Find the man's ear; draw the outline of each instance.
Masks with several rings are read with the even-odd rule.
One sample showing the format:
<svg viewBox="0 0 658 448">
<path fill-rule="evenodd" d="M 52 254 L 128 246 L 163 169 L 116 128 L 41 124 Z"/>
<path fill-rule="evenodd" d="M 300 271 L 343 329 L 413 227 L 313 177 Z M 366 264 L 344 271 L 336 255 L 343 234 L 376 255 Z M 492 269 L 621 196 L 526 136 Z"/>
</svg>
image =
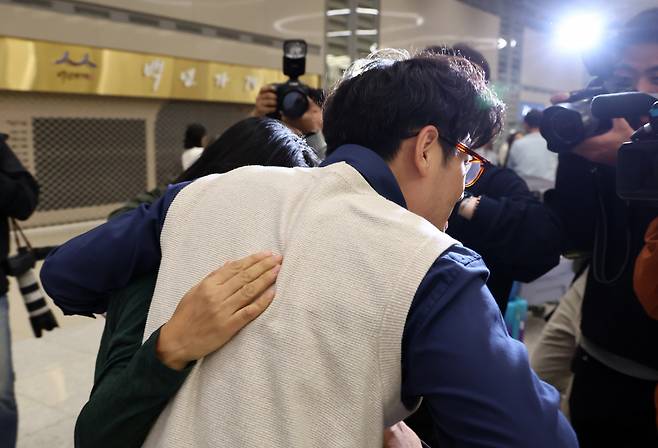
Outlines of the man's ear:
<svg viewBox="0 0 658 448">
<path fill-rule="evenodd" d="M 420 173 L 423 176 L 427 175 L 431 166 L 441 161 L 437 159 L 438 154 L 433 153 L 431 150 L 438 142 L 439 133 L 436 127 L 432 125 L 427 125 L 420 130 L 415 142 L 414 161 L 417 169 Z"/>
</svg>

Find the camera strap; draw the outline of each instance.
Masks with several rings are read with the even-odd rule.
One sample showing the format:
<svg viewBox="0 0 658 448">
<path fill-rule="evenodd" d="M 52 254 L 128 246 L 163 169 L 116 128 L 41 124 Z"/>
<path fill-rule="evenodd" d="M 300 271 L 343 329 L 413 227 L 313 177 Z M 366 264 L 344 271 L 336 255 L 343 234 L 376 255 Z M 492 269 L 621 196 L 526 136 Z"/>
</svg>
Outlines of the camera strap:
<svg viewBox="0 0 658 448">
<path fill-rule="evenodd" d="M 32 246 L 22 229 L 19 225 L 15 218 L 10 218 L 10 222 L 14 233 L 14 238 L 17 250 L 25 247 L 28 251 L 32 252 L 33 250 Z M 24 244 L 21 244 L 21 237 Z"/>
<path fill-rule="evenodd" d="M 626 214 L 627 224 L 625 227 L 625 254 L 620 268 L 613 276 L 609 278 L 606 271 L 606 261 L 608 258 L 613 259 L 613 257 L 608 257 L 608 239 L 609 235 L 608 222 L 608 215 L 601 189 L 602 188 L 600 176 L 598 172 L 594 170 L 593 174 L 596 181 L 596 187 L 595 189 L 599 205 L 599 215 L 595 225 L 594 246 L 592 260 L 592 273 L 595 280 L 601 284 L 608 285 L 616 282 L 621 278 L 627 267 L 630 259 L 631 243 L 630 216 Z"/>
</svg>

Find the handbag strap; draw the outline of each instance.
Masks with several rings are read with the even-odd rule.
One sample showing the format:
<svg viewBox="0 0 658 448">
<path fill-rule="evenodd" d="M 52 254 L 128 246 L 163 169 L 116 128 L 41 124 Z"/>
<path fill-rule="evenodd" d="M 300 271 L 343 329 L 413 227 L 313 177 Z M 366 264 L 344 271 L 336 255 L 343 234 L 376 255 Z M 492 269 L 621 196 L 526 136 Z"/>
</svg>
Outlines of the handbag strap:
<svg viewBox="0 0 658 448">
<path fill-rule="evenodd" d="M 14 237 L 17 249 L 24 247 L 31 251 L 33 250 L 31 244 L 24 233 L 22 229 L 14 218 L 9 218 L 14 231 Z M 20 240 L 19 236 L 24 240 L 24 246 L 22 246 Z"/>
</svg>

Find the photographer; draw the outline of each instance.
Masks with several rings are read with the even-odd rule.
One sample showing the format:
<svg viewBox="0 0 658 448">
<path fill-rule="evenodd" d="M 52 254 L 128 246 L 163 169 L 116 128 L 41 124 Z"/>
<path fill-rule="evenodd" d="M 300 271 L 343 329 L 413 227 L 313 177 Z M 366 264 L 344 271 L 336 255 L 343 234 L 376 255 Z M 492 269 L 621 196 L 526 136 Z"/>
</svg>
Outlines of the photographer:
<svg viewBox="0 0 658 448">
<path fill-rule="evenodd" d="M 560 157 L 555 190 L 547 196 L 547 201 L 560 216 L 565 230 L 565 251 L 587 252 L 592 254 L 582 308 L 582 338 L 573 361 L 574 380 L 570 403 L 571 419 L 582 447 L 621 446 L 658 446 L 654 395 L 658 381 L 658 352 L 655 345 L 658 338 L 658 323 L 646 315 L 633 291 L 633 270 L 635 261 L 643 245 L 643 238 L 649 224 L 658 214 L 658 209 L 622 201 L 616 194 L 616 164 L 619 147 L 630 139 L 633 129 L 625 119 L 614 119 L 611 131 L 588 139 Z M 658 7 L 640 13 L 627 24 L 607 50 L 611 52 L 607 69 L 602 75 L 604 85 L 613 91 L 636 90 L 651 93 L 658 92 Z"/>
<path fill-rule="evenodd" d="M 300 81 L 300 77 L 306 73 L 306 65 L 307 45 L 305 40 L 292 39 L 283 42 L 283 74 L 289 78 L 285 83 L 265 85 L 261 88 L 257 96 L 255 106 L 251 113 L 253 117 L 268 117 L 280 120 L 297 133 L 305 138 L 306 142 L 314 151 L 311 159 L 305 154 L 306 161 L 310 165 L 318 165 L 325 157 L 327 146 L 322 131 L 323 126 L 322 107 L 325 95 L 323 89 L 313 88 Z"/>
<path fill-rule="evenodd" d="M 279 114 L 280 119 L 287 125 L 303 135 L 308 145 L 314 149 L 315 153 L 320 160 L 325 158 L 326 145 L 322 132 L 323 121 L 322 116 L 322 110 L 320 102 L 320 98 L 307 97 L 308 103 L 308 108 L 302 116 L 294 119 L 286 117 L 285 114 Z M 256 100 L 255 106 L 250 115 L 256 117 L 272 116 L 273 114 L 277 114 L 277 96 L 275 86 L 271 85 L 265 85 L 260 90 Z"/>
<path fill-rule="evenodd" d="M 27 219 L 32 213 L 36 207 L 38 198 L 38 185 L 30 173 L 25 169 L 6 143 L 7 135 L 0 133 L 0 294 L 0 447 L 14 447 L 16 442 L 17 426 L 17 411 L 14 393 L 14 377 L 11 353 L 11 335 L 9 325 L 8 299 L 7 295 L 8 287 L 6 264 L 9 248 L 9 227 L 8 218 Z"/>
</svg>

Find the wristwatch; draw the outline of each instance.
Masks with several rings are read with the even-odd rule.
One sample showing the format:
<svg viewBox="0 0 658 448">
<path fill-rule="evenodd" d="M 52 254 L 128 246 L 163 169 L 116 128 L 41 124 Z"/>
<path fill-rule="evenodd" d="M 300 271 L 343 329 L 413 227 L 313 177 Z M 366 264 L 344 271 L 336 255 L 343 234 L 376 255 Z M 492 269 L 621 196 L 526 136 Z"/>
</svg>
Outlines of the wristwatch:
<svg viewBox="0 0 658 448">
<path fill-rule="evenodd" d="M 472 219 L 478 206 L 480 201 L 480 197 L 471 196 L 469 196 L 461 200 L 459 204 L 458 210 L 458 214 L 464 218 L 468 220 Z"/>
</svg>

